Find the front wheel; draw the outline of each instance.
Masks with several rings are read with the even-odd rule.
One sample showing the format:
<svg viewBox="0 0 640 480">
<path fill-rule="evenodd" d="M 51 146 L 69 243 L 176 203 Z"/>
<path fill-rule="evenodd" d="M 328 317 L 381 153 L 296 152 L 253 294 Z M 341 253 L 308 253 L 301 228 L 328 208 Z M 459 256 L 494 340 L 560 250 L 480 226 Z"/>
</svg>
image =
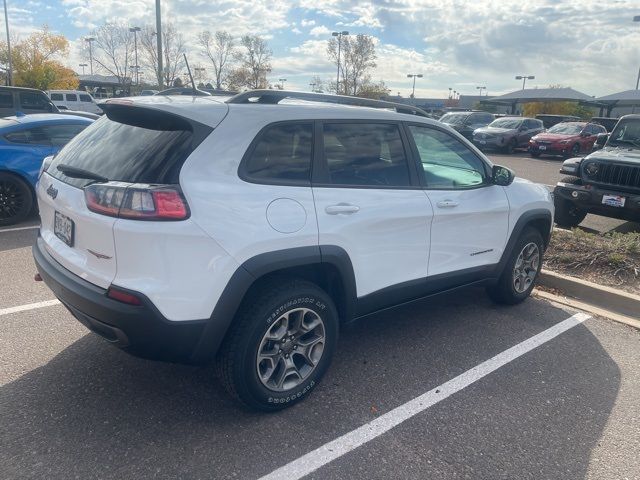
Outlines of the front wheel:
<svg viewBox="0 0 640 480">
<path fill-rule="evenodd" d="M 517 142 L 515 138 L 513 139 L 511 139 L 507 144 L 505 148 L 505 153 L 509 155 L 514 153 L 517 147 Z"/>
<path fill-rule="evenodd" d="M 530 294 L 534 287 L 535 282 L 541 269 L 544 246 L 541 234 L 535 229 L 527 227 L 522 233 L 513 250 L 496 285 L 487 288 L 488 295 L 497 303 L 506 304 L 516 304 L 525 300 Z"/>
<path fill-rule="evenodd" d="M 6 173 L 0 173 L 0 226 L 6 226 L 18 223 L 26 218 L 33 208 L 33 197 L 31 189 L 28 184 L 16 176 Z"/>
<path fill-rule="evenodd" d="M 228 392 L 248 408 L 266 411 L 274 411 L 288 407 L 305 398 L 318 383 L 330 364 L 337 342 L 339 324 L 337 312 L 331 298 L 315 284 L 302 280 L 288 280 L 280 278 L 272 280 L 248 294 L 218 355 L 217 363 L 219 376 Z"/>
</svg>

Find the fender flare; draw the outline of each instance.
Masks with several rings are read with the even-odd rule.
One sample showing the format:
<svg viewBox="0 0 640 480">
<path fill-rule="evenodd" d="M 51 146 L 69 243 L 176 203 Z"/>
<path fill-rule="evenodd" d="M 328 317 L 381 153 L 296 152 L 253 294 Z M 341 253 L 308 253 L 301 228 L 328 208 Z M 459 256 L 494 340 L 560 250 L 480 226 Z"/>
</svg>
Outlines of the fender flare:
<svg viewBox="0 0 640 480">
<path fill-rule="evenodd" d="M 231 324 L 236 313 L 248 291 L 255 282 L 266 275 L 285 269 L 295 267 L 313 266 L 328 264 L 335 268 L 340 276 L 344 289 L 344 304 L 343 315 L 348 319 L 352 318 L 356 301 L 356 283 L 352 264 L 349 256 L 345 250 L 340 247 L 331 245 L 312 246 L 298 247 L 259 254 L 246 260 L 232 275 L 216 304 L 211 316 L 207 321 L 202 334 L 191 356 L 191 361 L 195 363 L 203 363 L 212 359 L 218 350 Z"/>
</svg>

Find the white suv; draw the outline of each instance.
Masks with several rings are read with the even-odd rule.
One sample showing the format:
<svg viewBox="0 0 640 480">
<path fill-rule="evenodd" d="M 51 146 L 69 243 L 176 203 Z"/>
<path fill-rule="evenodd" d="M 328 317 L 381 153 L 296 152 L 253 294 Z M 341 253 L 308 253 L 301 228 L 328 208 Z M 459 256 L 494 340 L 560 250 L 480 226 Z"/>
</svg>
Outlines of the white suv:
<svg viewBox="0 0 640 480">
<path fill-rule="evenodd" d="M 532 290 L 550 234 L 554 206 L 546 187 L 515 178 L 509 169 L 495 165 L 462 136 L 413 107 L 360 99 L 277 91 L 256 91 L 240 94 L 224 102 L 215 97 L 141 97 L 106 101 L 104 116 L 72 140 L 56 157 L 46 160 L 37 190 L 42 223 L 34 254 L 39 274 L 76 319 L 120 348 L 145 357 L 194 362 L 216 359 L 222 381 L 233 396 L 252 408 L 275 410 L 303 399 L 325 373 L 335 349 L 340 325 L 379 310 L 466 285 L 485 285 L 494 300 L 512 304 L 524 300 Z"/>
</svg>

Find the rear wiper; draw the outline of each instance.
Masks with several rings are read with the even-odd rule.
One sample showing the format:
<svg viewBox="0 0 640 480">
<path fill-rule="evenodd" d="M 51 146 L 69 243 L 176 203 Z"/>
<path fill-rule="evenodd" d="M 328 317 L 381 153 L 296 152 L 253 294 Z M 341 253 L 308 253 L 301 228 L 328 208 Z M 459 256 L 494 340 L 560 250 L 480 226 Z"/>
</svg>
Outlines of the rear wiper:
<svg viewBox="0 0 640 480">
<path fill-rule="evenodd" d="M 105 183 L 109 182 L 109 179 L 105 177 L 87 170 L 63 164 L 56 165 L 58 170 L 67 176 L 73 178 L 94 180 L 101 183 Z"/>
</svg>

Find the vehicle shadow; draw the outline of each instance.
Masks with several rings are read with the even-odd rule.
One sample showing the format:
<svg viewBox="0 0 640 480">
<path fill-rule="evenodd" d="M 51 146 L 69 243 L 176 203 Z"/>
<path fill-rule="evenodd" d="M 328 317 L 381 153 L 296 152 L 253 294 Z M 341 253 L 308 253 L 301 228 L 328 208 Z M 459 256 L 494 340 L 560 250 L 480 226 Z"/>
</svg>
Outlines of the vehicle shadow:
<svg viewBox="0 0 640 480">
<path fill-rule="evenodd" d="M 0 229 L 0 252 L 32 246 L 35 242 L 38 230 L 34 228 L 32 229 L 2 232 Z"/>
<path fill-rule="evenodd" d="M 212 368 L 159 363 L 132 358 L 89 333 L 41 366 L 0 388 L 0 478 L 256 478 L 361 425 L 568 317 L 568 313 L 534 298 L 512 309 L 493 306 L 479 290 L 464 291 L 391 310 L 344 327 L 334 364 L 317 390 L 304 403 L 274 415 L 244 411 L 228 398 L 214 378 Z M 403 440 L 406 449 L 387 448 L 377 461 L 357 450 L 371 467 L 377 463 L 413 462 L 421 469 L 418 478 L 456 478 L 468 471 L 475 478 L 515 478 L 584 478 L 592 449 L 597 444 L 615 402 L 620 382 L 619 368 L 587 328 L 580 326 L 561 336 L 560 348 L 550 342 L 541 358 L 527 354 L 525 363 L 519 360 L 445 401 L 420 416 L 420 434 Z M 544 389 L 530 389 L 531 376 L 546 372 Z M 429 452 L 429 464 L 423 456 L 407 457 L 409 451 Z M 359 478 L 356 472 L 341 478 Z M 567 377 L 573 380 L 567 393 Z M 547 410 L 550 400 L 556 410 Z"/>
</svg>

